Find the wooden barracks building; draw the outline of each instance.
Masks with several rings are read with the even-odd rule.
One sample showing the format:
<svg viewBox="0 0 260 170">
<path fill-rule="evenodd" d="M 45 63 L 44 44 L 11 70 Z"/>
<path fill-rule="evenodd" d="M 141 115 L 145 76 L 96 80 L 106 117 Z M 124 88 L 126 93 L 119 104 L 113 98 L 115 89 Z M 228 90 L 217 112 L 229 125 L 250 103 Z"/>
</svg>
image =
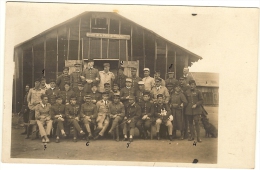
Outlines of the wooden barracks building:
<svg viewBox="0 0 260 170">
<path fill-rule="evenodd" d="M 165 79 L 170 66 L 175 73 L 175 77 L 178 78 L 182 75 L 182 71 L 185 66 L 191 66 L 193 62 L 197 62 L 201 57 L 187 50 L 151 31 L 116 13 L 110 12 L 85 12 L 71 19 L 53 27 L 20 44 L 16 45 L 14 49 L 14 57 L 15 67 L 13 99 L 13 111 L 18 112 L 21 107 L 23 99 L 25 85 L 29 84 L 33 87 L 35 78 L 39 78 L 45 76 L 47 80 L 58 77 L 62 72 L 64 66 L 69 66 L 71 72 L 75 63 L 80 63 L 84 65 L 88 59 L 94 59 L 96 69 L 103 70 L 103 63 L 108 62 L 111 64 L 110 70 L 115 73 L 120 65 L 124 67 L 124 71 L 126 75 L 130 75 L 130 67 L 137 67 L 139 76 L 143 78 L 143 68 L 148 67 L 151 71 L 151 76 L 153 76 L 155 70 L 160 70 L 161 77 Z"/>
</svg>

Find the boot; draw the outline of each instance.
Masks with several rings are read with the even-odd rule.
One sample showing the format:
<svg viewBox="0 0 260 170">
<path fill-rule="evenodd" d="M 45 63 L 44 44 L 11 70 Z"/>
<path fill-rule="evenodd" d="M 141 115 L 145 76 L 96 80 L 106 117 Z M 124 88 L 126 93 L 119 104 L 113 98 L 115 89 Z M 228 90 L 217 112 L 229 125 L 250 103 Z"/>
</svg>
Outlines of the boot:
<svg viewBox="0 0 260 170">
<path fill-rule="evenodd" d="M 160 135 L 158 131 L 157 134 L 157 140 L 160 140 Z"/>
<path fill-rule="evenodd" d="M 27 130 L 28 126 L 26 125 L 25 124 L 24 129 L 25 131 L 20 134 L 22 135 L 26 135 L 27 134 Z"/>
<path fill-rule="evenodd" d="M 172 138 L 175 139 L 176 139 L 176 130 L 173 130 L 173 133 Z"/>
<path fill-rule="evenodd" d="M 29 139 L 30 134 L 32 129 L 32 127 L 33 126 L 29 125 L 27 127 L 27 133 L 25 139 Z"/>
<path fill-rule="evenodd" d="M 119 139 L 119 131 L 118 127 L 115 129 L 116 133 L 116 140 L 118 143 Z"/>
<path fill-rule="evenodd" d="M 173 139 L 172 135 L 169 135 L 169 140 L 172 141 Z"/>
</svg>

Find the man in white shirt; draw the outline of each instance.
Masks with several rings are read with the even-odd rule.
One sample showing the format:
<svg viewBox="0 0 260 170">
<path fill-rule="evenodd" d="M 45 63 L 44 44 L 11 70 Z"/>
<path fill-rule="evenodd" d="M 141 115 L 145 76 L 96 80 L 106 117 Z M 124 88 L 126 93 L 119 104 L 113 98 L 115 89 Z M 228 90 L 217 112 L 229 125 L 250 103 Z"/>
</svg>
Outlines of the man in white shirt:
<svg viewBox="0 0 260 170">
<path fill-rule="evenodd" d="M 148 68 L 144 68 L 144 78 L 142 80 L 144 83 L 145 90 L 150 91 L 151 91 L 152 87 L 154 86 L 155 82 L 154 78 L 150 77 L 150 69 Z"/>
<path fill-rule="evenodd" d="M 109 71 L 110 67 L 110 64 L 108 63 L 104 63 L 104 69 L 103 71 L 99 71 L 100 81 L 99 86 L 98 84 L 98 88 L 99 92 L 103 92 L 102 93 L 105 91 L 104 86 L 105 83 L 110 83 L 108 84 L 112 85 L 115 78 L 115 75 L 111 72 Z"/>
<path fill-rule="evenodd" d="M 187 85 L 188 85 L 190 80 L 194 80 L 193 76 L 192 76 L 190 72 L 189 74 L 189 68 L 185 67 L 183 70 L 183 76 L 185 80 Z"/>
</svg>

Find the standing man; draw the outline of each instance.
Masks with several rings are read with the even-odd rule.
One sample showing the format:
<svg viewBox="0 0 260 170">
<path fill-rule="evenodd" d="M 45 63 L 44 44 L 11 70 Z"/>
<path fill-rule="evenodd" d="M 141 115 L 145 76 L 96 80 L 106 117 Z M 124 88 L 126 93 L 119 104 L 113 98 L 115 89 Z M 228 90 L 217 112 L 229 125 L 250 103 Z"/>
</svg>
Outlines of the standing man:
<svg viewBox="0 0 260 170">
<path fill-rule="evenodd" d="M 63 74 L 58 77 L 56 81 L 56 84 L 58 88 L 62 91 L 66 90 L 65 89 L 64 87 L 65 83 L 70 83 L 70 77 L 68 73 L 69 71 L 69 67 L 64 67 L 63 72 Z"/>
<path fill-rule="evenodd" d="M 23 118 L 25 131 L 22 133 L 20 134 L 23 135 L 27 134 L 27 131 L 29 119 L 29 111 L 27 98 L 30 88 L 31 87 L 27 84 L 25 87 L 25 95 L 24 97 L 22 109 L 21 108 L 20 114 L 22 114 Z"/>
<path fill-rule="evenodd" d="M 174 72 L 170 71 L 168 73 L 168 79 L 165 80 L 166 86 L 169 84 L 173 84 L 174 87 L 175 85 L 175 84 L 179 81 L 175 79 L 174 76 Z"/>
<path fill-rule="evenodd" d="M 183 76 L 186 82 L 186 84 L 190 84 L 189 83 L 190 80 L 194 80 L 193 76 L 192 75 L 189 71 L 189 68 L 185 67 L 183 70 Z"/>
<path fill-rule="evenodd" d="M 150 131 L 151 125 L 153 120 L 154 112 L 154 107 L 153 103 L 150 102 L 150 95 L 149 91 L 145 91 L 143 94 L 143 100 L 142 102 L 138 104 L 140 106 L 141 110 L 141 118 L 137 121 L 136 126 L 139 130 L 140 134 L 143 134 L 144 139 L 147 139 L 148 137 L 147 131 Z"/>
<path fill-rule="evenodd" d="M 97 117 L 97 106 L 91 102 L 91 96 L 87 94 L 84 96 L 85 102 L 81 107 L 80 114 L 81 120 L 84 124 L 88 133 L 87 141 L 91 138 L 93 138 L 90 126 L 94 126 L 95 122 L 95 120 Z"/>
<path fill-rule="evenodd" d="M 127 78 L 126 81 L 126 88 L 125 86 L 122 90 L 121 88 L 120 94 L 120 98 L 124 105 L 126 106 L 128 102 L 129 98 L 130 95 L 135 96 L 135 91 L 133 87 L 132 86 L 132 80 L 131 78 Z"/>
<path fill-rule="evenodd" d="M 47 90 L 51 87 L 50 86 L 49 84 L 46 84 L 46 78 L 44 77 L 42 77 L 41 80 L 40 88 L 46 91 Z"/>
<path fill-rule="evenodd" d="M 114 80 L 115 80 L 115 77 L 113 73 L 109 71 L 110 67 L 110 64 L 108 63 L 104 63 L 104 69 L 103 71 L 99 71 L 100 80 L 99 87 L 98 85 L 99 92 L 103 92 L 105 91 L 104 86 L 105 83 L 110 83 L 108 84 L 112 85 Z"/>
<path fill-rule="evenodd" d="M 104 132 L 105 132 L 109 125 L 109 120 L 110 110 L 109 106 L 111 103 L 112 102 L 108 100 L 108 93 L 104 92 L 103 94 L 102 92 L 102 100 L 98 101 L 96 105 L 97 107 L 97 111 L 98 115 L 96 120 L 97 124 L 97 128 L 95 134 L 97 134 L 94 139 L 97 140 L 98 138 L 102 138 L 104 136 Z"/>
<path fill-rule="evenodd" d="M 104 89 L 105 91 L 104 92 L 108 94 L 108 100 L 112 101 L 113 96 L 114 94 L 112 90 L 111 89 L 111 85 L 109 83 L 105 83 L 104 85 Z"/>
<path fill-rule="evenodd" d="M 94 83 L 92 87 L 91 86 L 91 91 L 92 92 L 88 93 L 91 97 L 91 100 L 93 104 L 96 104 L 99 100 L 103 99 L 102 98 L 101 94 L 97 91 L 97 87 Z"/>
<path fill-rule="evenodd" d="M 189 83 L 187 86 L 187 83 L 184 77 L 180 77 L 179 80 L 182 93 L 184 93 L 189 89 L 190 89 Z"/>
<path fill-rule="evenodd" d="M 42 141 L 43 143 L 47 142 L 46 143 L 50 142 L 50 141 L 48 137 L 50 134 L 52 127 L 52 123 L 50 111 L 51 106 L 48 102 L 48 96 L 44 94 L 40 96 L 42 100 L 40 104 L 36 105 L 35 110 L 35 117 L 37 124 L 39 128 L 40 135 L 41 135 Z M 46 131 L 44 128 L 45 123 L 47 126 Z"/>
<path fill-rule="evenodd" d="M 64 91 L 60 91 L 60 96 L 61 96 L 63 101 L 62 102 L 63 104 L 68 105 L 70 102 L 71 96 L 75 96 L 75 95 L 74 91 L 70 89 L 70 84 L 69 83 L 65 83 L 64 88 L 65 90 Z"/>
<path fill-rule="evenodd" d="M 28 93 L 27 99 L 28 105 L 29 110 L 30 108 L 29 115 L 29 124 L 28 126 L 26 139 L 28 139 L 31 132 L 32 129 L 32 132 L 36 132 L 36 128 L 35 113 L 35 109 L 36 105 L 40 104 L 41 100 L 41 97 L 44 93 L 45 95 L 45 90 L 41 89 L 40 86 L 40 79 L 35 79 L 35 87 L 30 89 Z"/>
<path fill-rule="evenodd" d="M 163 96 L 163 101 L 164 103 L 168 103 L 170 95 L 169 94 L 168 89 L 164 86 L 161 85 L 162 80 L 161 78 L 157 78 L 156 80 L 155 87 L 152 88 L 151 93 L 153 102 L 156 103 L 157 97 L 158 94 L 162 94 Z"/>
<path fill-rule="evenodd" d="M 81 70 L 80 68 L 81 64 L 74 64 L 75 68 L 75 72 L 71 73 L 70 76 L 70 80 L 71 88 L 72 88 L 74 92 L 78 89 L 78 83 L 82 82 L 81 81 L 81 74 L 80 70 Z"/>
<path fill-rule="evenodd" d="M 143 103 L 143 95 L 145 90 L 144 86 L 144 82 L 143 81 L 139 81 L 138 84 L 138 88 L 139 88 L 136 92 L 135 98 L 136 96 L 136 101 L 139 105 L 142 101 Z"/>
<path fill-rule="evenodd" d="M 160 76 L 160 71 L 155 71 L 154 77 L 155 81 L 157 78 L 161 78 L 161 85 L 164 86 L 166 85 L 165 80 L 163 80 Z"/>
<path fill-rule="evenodd" d="M 77 103 L 81 108 L 81 106 L 84 102 L 84 97 L 86 93 L 85 93 L 83 89 L 84 87 L 82 83 L 78 83 L 78 88 L 75 92 L 76 97 L 77 101 Z"/>
<path fill-rule="evenodd" d="M 100 80 L 99 74 L 98 70 L 93 67 L 94 65 L 94 61 L 93 59 L 89 59 L 87 64 L 87 68 L 83 70 L 82 74 L 81 75 L 81 79 L 84 85 L 84 90 L 86 93 L 90 93 L 91 92 L 91 88 L 93 85 L 97 85 Z"/>
<path fill-rule="evenodd" d="M 193 141 L 195 137 L 195 132 L 194 128 L 193 121 L 195 122 L 195 127 L 197 136 L 197 140 L 198 142 L 202 142 L 202 140 L 200 138 L 200 131 L 199 122 L 200 114 L 202 114 L 202 111 L 201 106 L 203 103 L 203 97 L 201 92 L 197 89 L 196 88 L 196 83 L 194 80 L 190 80 L 189 85 L 190 85 L 190 89 L 189 89 L 185 92 L 185 96 L 186 96 L 188 102 L 187 106 L 185 110 L 185 115 L 186 113 L 189 124 L 189 126 L 191 133 L 191 137 L 187 140 L 192 141 Z"/>
<path fill-rule="evenodd" d="M 169 84 L 166 84 L 166 87 L 171 97 L 171 94 L 175 93 L 174 92 L 174 87 L 175 85 L 171 83 L 167 83 Z M 175 82 L 175 84 L 176 84 L 176 83 Z"/>
<path fill-rule="evenodd" d="M 120 121 L 121 123 L 125 115 L 125 108 L 123 104 L 123 103 L 120 102 L 120 96 L 116 94 L 116 95 L 113 96 L 113 102 L 109 105 L 110 109 L 110 116 L 109 114 L 110 119 L 111 123 L 112 121 L 112 125 L 108 133 L 111 134 L 113 133 L 116 128 L 116 141 L 119 141 L 119 126 L 118 128 Z"/>
<path fill-rule="evenodd" d="M 119 88 L 119 90 L 123 89 L 126 85 L 126 80 L 127 76 L 125 75 L 124 74 L 124 68 L 123 67 L 119 67 L 118 69 L 118 73 L 116 77 L 115 78 L 114 83 L 118 84 Z"/>
<path fill-rule="evenodd" d="M 138 119 L 140 118 L 141 114 L 141 109 L 139 105 L 135 103 L 135 97 L 133 96 L 129 96 L 128 101 L 129 99 L 128 105 L 126 107 L 126 111 L 125 115 L 124 120 L 125 121 L 123 131 L 124 137 L 123 141 L 126 141 L 128 137 L 127 136 L 127 132 L 130 131 L 129 142 L 133 142 L 133 140 L 135 129 L 135 125 Z"/>
<path fill-rule="evenodd" d="M 56 143 L 59 143 L 60 136 L 60 132 L 65 138 L 66 134 L 64 130 L 65 113 L 65 105 L 62 104 L 62 100 L 61 96 L 56 96 L 56 102 L 55 104 L 51 106 L 50 110 L 51 118 L 53 121 L 53 126 L 56 127 Z"/>
<path fill-rule="evenodd" d="M 150 77 L 150 69 L 148 68 L 144 68 L 144 78 L 142 80 L 144 83 L 145 90 L 151 91 L 152 87 L 154 86 L 155 82 L 154 78 Z"/>
<path fill-rule="evenodd" d="M 133 80 L 132 86 L 135 90 L 136 92 L 139 88 L 138 87 L 138 82 L 142 80 L 141 78 L 137 76 L 137 69 L 133 67 L 132 69 L 131 67 L 131 76 L 132 82 Z"/>
<path fill-rule="evenodd" d="M 112 90 L 114 95 L 120 95 L 120 92 L 118 84 L 114 83 L 113 85 L 113 89 Z"/>
<path fill-rule="evenodd" d="M 48 100 L 48 102 L 52 105 L 54 105 L 56 101 L 56 97 L 59 95 L 60 89 L 59 90 L 56 86 L 56 81 L 53 79 L 51 79 L 50 82 L 50 87 L 47 91 L 46 89 L 46 94 L 48 97 L 49 102 Z"/>
<path fill-rule="evenodd" d="M 163 123 L 164 124 L 168 127 L 168 132 L 170 141 L 172 141 L 172 133 L 173 127 L 171 122 L 173 119 L 170 108 L 167 104 L 163 102 L 163 96 L 162 94 L 158 94 L 157 97 L 157 102 L 154 106 L 154 114 L 156 121 L 156 125 L 157 139 L 160 140 L 160 135 L 159 133 L 161 124 Z"/>
</svg>

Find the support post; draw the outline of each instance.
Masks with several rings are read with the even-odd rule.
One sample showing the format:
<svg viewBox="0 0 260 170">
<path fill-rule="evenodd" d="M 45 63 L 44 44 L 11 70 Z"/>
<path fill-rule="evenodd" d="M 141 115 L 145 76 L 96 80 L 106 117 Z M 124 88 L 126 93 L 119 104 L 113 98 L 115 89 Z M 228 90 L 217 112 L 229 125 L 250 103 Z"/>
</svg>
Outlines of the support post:
<svg viewBox="0 0 260 170">
<path fill-rule="evenodd" d="M 57 59 L 56 70 L 56 78 L 58 78 L 58 62 L 59 54 L 58 41 L 59 40 L 58 35 L 58 28 L 57 30 L 56 36 L 57 38 L 57 43 L 56 41 L 57 45 L 56 43 L 57 47 L 57 51 L 56 54 L 57 56 L 56 61 Z"/>
<path fill-rule="evenodd" d="M 118 40 L 119 44 L 119 60 L 120 62 L 120 57 L 121 49 L 120 44 L 121 40 L 120 39 Z M 119 36 L 121 33 L 121 21 L 119 19 Z"/>
<path fill-rule="evenodd" d="M 109 39 L 107 39 L 107 59 L 109 56 Z M 110 18 L 108 18 L 108 34 L 110 34 Z"/>
<path fill-rule="evenodd" d="M 165 76 L 165 80 L 167 77 L 167 70 L 169 69 L 168 66 L 169 68 L 168 63 L 168 46 L 166 41 L 166 49 L 165 53 L 166 63 Z"/>
<path fill-rule="evenodd" d="M 102 60 L 102 47 L 103 49 L 102 44 L 102 37 L 100 40 L 100 54 Z"/>
<path fill-rule="evenodd" d="M 44 72 L 43 76 L 45 77 L 46 69 L 45 71 L 46 67 L 46 37 L 45 35 L 44 42 Z"/>
<path fill-rule="evenodd" d="M 89 42 L 88 53 L 88 59 L 90 59 L 90 48 L 91 44 L 90 46 L 91 42 L 91 38 L 90 37 L 88 38 Z M 92 18 L 90 16 L 90 34 L 92 31 Z"/>
<path fill-rule="evenodd" d="M 143 54 L 144 60 L 143 58 L 144 62 L 144 69 L 145 67 L 145 62 L 146 58 L 145 49 L 145 38 L 144 29 L 143 31 Z"/>
<path fill-rule="evenodd" d="M 32 88 L 34 85 L 34 49 L 32 44 Z"/>
<path fill-rule="evenodd" d="M 67 56 L 67 60 L 69 60 L 69 56 L 70 42 L 70 27 L 69 27 L 68 40 L 68 45 Z"/>
<path fill-rule="evenodd" d="M 130 56 L 131 54 L 131 61 L 133 61 L 133 49 L 132 45 L 133 45 L 132 41 L 133 37 L 133 28 L 131 24 L 131 37 L 130 41 L 131 45 L 130 43 L 131 47 L 130 54 L 131 52 Z"/>
<path fill-rule="evenodd" d="M 176 73 L 177 75 L 176 70 L 177 70 L 176 67 L 177 63 L 176 62 L 176 51 L 173 52 L 175 52 L 174 61 L 174 68 L 175 80 L 176 78 Z"/>
<path fill-rule="evenodd" d="M 154 68 L 155 72 L 156 71 L 156 67 L 157 57 L 157 42 L 155 37 L 155 55 Z"/>
<path fill-rule="evenodd" d="M 22 96 L 24 96 L 24 74 L 22 73 L 24 73 L 23 69 L 24 67 L 23 63 L 24 65 L 24 50 L 22 49 L 21 65 L 21 82 Z"/>
<path fill-rule="evenodd" d="M 81 34 L 81 19 L 80 17 L 79 24 L 79 31 L 78 44 L 78 61 L 80 58 L 80 46 L 81 38 L 80 40 Z"/>
</svg>

